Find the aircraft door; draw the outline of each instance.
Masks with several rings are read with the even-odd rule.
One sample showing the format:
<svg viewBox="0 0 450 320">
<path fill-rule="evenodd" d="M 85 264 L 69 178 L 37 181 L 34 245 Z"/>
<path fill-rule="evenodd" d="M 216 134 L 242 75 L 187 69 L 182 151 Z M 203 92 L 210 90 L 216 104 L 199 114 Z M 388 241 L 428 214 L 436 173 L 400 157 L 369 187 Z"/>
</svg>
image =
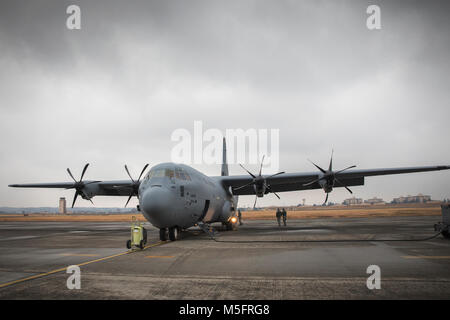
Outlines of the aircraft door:
<svg viewBox="0 0 450 320">
<path fill-rule="evenodd" d="M 205 202 L 203 210 L 201 215 L 199 219 L 197 220 L 202 222 L 205 217 L 209 209 L 210 201 L 211 200 L 205 200 Z"/>
</svg>

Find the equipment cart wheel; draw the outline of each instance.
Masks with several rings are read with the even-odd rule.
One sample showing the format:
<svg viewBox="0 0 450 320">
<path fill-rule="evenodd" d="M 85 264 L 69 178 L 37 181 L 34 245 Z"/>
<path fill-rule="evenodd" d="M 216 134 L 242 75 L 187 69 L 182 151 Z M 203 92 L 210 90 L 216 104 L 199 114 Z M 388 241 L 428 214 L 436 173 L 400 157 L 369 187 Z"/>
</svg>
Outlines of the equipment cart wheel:
<svg viewBox="0 0 450 320">
<path fill-rule="evenodd" d="M 145 246 L 144 241 L 145 240 L 141 240 L 139 246 L 139 247 L 141 250 L 144 249 Z"/>
<path fill-rule="evenodd" d="M 129 249 L 131 249 L 131 240 L 127 240 L 126 247 Z"/>
<path fill-rule="evenodd" d="M 450 232 L 448 230 L 444 230 L 441 232 L 444 238 L 449 239 L 450 239 Z"/>
<path fill-rule="evenodd" d="M 147 242 L 147 231 L 144 227 L 143 230 L 143 237 L 144 243 L 146 246 Z"/>
</svg>

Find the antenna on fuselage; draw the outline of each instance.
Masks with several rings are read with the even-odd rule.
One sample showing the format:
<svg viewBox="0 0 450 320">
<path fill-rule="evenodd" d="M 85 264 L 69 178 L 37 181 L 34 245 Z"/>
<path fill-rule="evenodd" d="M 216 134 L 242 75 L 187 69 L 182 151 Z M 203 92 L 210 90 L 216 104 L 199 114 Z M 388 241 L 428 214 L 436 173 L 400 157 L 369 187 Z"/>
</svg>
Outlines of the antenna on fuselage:
<svg viewBox="0 0 450 320">
<path fill-rule="evenodd" d="M 226 142 L 225 136 L 223 139 L 223 156 L 221 172 L 221 176 L 227 176 L 229 175 L 227 159 Z"/>
</svg>

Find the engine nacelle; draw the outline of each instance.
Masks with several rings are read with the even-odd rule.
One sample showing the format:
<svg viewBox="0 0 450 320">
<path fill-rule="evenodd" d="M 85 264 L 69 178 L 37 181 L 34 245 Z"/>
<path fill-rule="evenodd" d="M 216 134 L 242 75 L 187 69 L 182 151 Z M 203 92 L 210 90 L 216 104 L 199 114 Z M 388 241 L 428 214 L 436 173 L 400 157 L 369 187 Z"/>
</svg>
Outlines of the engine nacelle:
<svg viewBox="0 0 450 320">
<path fill-rule="evenodd" d="M 266 187 L 264 183 L 259 184 L 256 183 L 253 185 L 255 193 L 257 197 L 262 197 L 265 196 L 263 195 L 268 193 L 268 190 L 266 190 Z"/>
<path fill-rule="evenodd" d="M 330 180 L 326 179 L 328 180 L 319 180 L 318 182 L 322 188 L 325 192 L 325 193 L 329 193 L 333 190 L 334 184 L 334 179 L 332 180 Z"/>
<path fill-rule="evenodd" d="M 81 194 L 80 194 L 83 199 L 88 200 L 92 199 L 95 195 L 99 194 L 99 186 L 96 184 L 88 184 L 83 187 Z"/>
</svg>

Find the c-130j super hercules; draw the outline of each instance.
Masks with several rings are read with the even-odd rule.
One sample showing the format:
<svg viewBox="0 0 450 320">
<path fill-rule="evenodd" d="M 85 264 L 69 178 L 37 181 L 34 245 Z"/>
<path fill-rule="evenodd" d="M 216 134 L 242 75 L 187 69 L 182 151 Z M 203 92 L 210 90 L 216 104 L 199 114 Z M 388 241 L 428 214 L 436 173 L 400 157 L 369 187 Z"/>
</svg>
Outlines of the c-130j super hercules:
<svg viewBox="0 0 450 320">
<path fill-rule="evenodd" d="M 195 169 L 187 165 L 171 163 L 162 163 L 155 166 L 140 180 L 148 165 L 144 167 L 138 179 L 134 181 L 125 165 L 125 168 L 131 180 L 117 180 L 111 181 L 95 180 L 83 180 L 88 164 L 83 169 L 80 180 L 76 180 L 69 169 L 66 170 L 75 182 L 23 184 L 13 184 L 9 187 L 32 188 L 55 188 L 76 189 L 72 205 L 73 208 L 78 195 L 89 201 L 95 196 L 128 196 L 127 205 L 132 196 L 137 196 L 139 201 L 138 208 L 152 225 L 160 229 L 160 239 L 164 242 L 168 238 L 173 241 L 179 239 L 181 231 L 195 225 L 204 226 L 211 223 L 220 222 L 224 224 L 229 231 L 237 226 L 235 215 L 239 195 L 256 195 L 255 200 L 269 193 L 273 193 L 279 198 L 277 193 L 281 192 L 312 189 L 323 189 L 326 194 L 325 204 L 328 198 L 328 194 L 335 188 L 344 187 L 351 193 L 350 186 L 357 186 L 364 185 L 365 176 L 373 176 L 443 170 L 450 169 L 448 165 L 415 167 L 351 170 L 354 166 L 333 172 L 331 158 L 328 171 L 313 163 L 319 172 L 293 173 L 280 172 L 272 175 L 261 175 L 262 162 L 258 175 L 253 174 L 243 167 L 249 175 L 241 175 L 229 176 L 226 155 L 226 143 L 224 138 L 223 143 L 223 162 L 220 176 L 207 176 Z"/>
</svg>

